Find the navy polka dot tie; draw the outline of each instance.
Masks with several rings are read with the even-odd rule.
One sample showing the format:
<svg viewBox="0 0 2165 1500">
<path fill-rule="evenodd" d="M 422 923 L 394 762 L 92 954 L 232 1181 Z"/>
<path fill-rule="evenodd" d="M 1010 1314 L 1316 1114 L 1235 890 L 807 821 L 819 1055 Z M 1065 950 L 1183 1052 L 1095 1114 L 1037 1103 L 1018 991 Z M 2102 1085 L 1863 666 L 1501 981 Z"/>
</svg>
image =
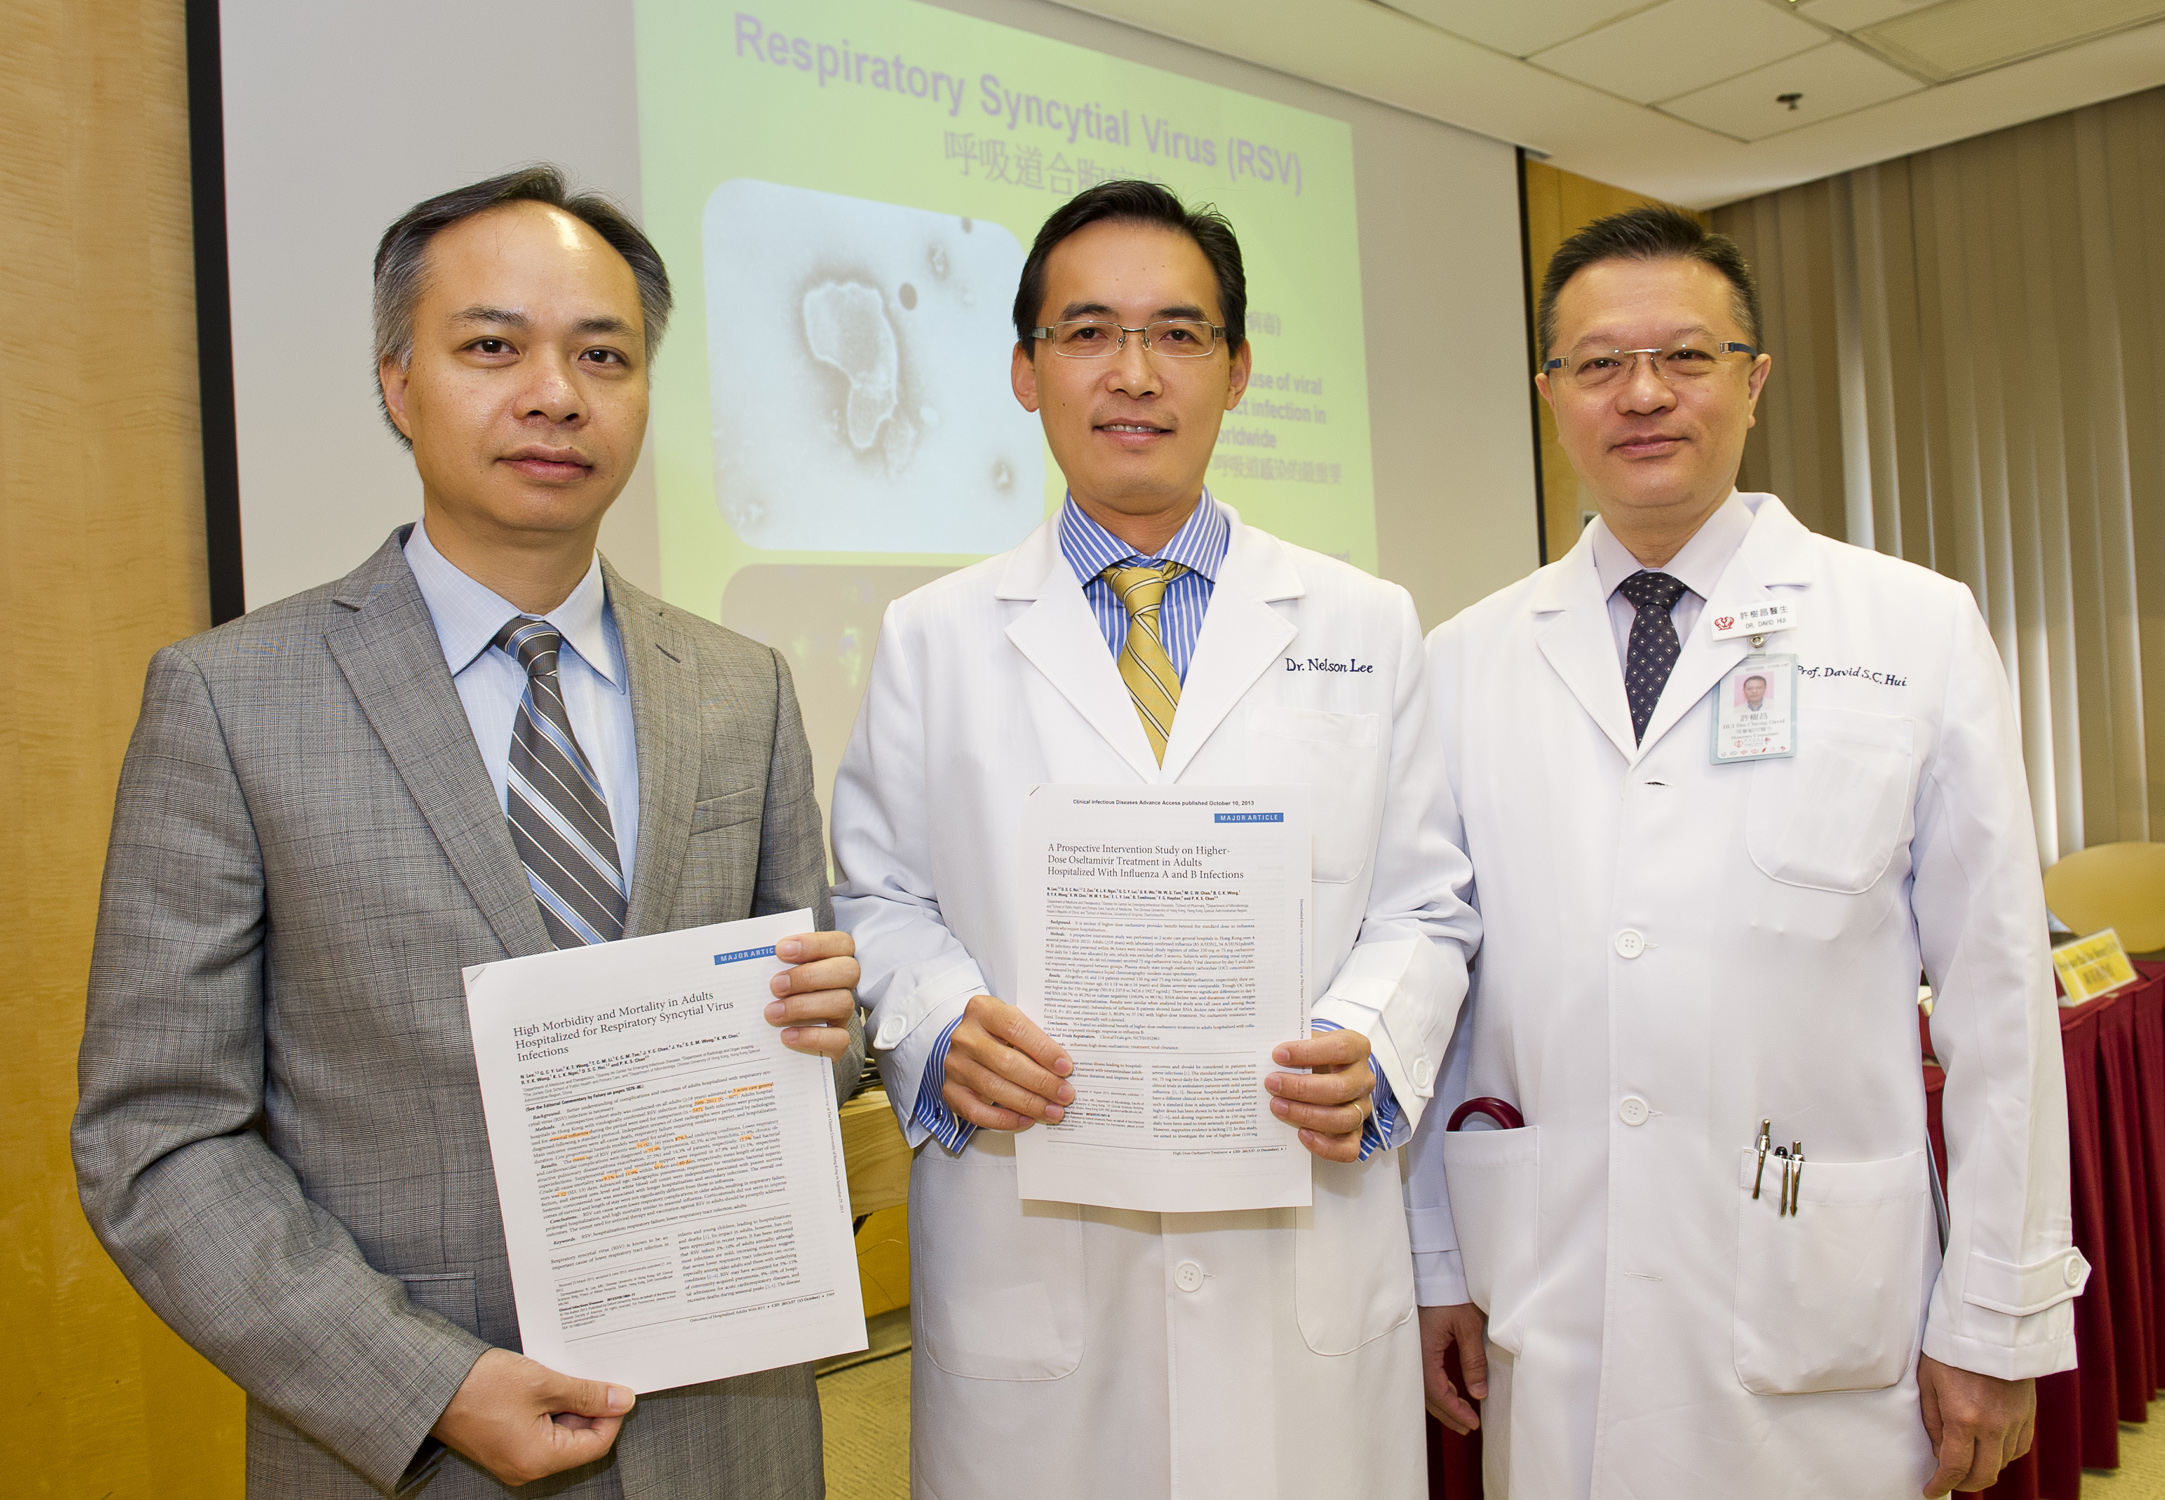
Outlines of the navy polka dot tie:
<svg viewBox="0 0 2165 1500">
<path fill-rule="evenodd" d="M 1680 642 L 1670 613 L 1687 588 L 1683 582 L 1665 573 L 1641 570 L 1624 580 L 1615 590 L 1636 608 L 1628 640 L 1625 668 L 1625 682 L 1636 742 L 1641 742 L 1661 693 L 1680 654 Z"/>
</svg>

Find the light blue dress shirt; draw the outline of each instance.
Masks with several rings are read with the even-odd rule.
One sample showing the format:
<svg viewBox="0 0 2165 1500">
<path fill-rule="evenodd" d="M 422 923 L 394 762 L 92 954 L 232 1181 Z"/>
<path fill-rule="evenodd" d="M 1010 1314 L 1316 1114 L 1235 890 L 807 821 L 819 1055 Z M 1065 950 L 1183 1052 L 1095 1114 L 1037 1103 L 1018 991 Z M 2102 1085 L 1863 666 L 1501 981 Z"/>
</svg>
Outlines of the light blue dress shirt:
<svg viewBox="0 0 2165 1500">
<path fill-rule="evenodd" d="M 1196 510 L 1156 557 L 1144 558 L 1089 517 L 1069 495 L 1061 510 L 1059 538 L 1062 554 L 1075 573 L 1114 659 L 1123 651 L 1131 619 L 1112 584 L 1101 576 L 1107 567 L 1175 562 L 1190 570 L 1170 582 L 1162 598 L 1159 618 L 1161 639 L 1178 677 L 1184 681 L 1218 573 L 1230 542 L 1230 518 L 1205 490 Z"/>
<path fill-rule="evenodd" d="M 1068 495 L 1059 518 L 1059 545 L 1085 594 L 1114 659 L 1123 651 L 1131 619 L 1110 582 L 1101 576 L 1107 567 L 1177 562 L 1190 570 L 1169 583 L 1160 606 L 1160 634 L 1177 676 L 1184 683 L 1216 579 L 1229 547 L 1231 518 L 1205 490 L 1195 511 L 1157 555 L 1145 558 L 1090 518 Z M 945 1061 L 959 1016 L 938 1037 L 928 1055 L 911 1118 L 951 1152 L 961 1152 L 978 1127 L 956 1116 L 943 1099 Z M 1364 1160 L 1378 1148 L 1401 1145 L 1411 1135 L 1385 1076 L 1372 1057 L 1374 1114 L 1364 1125 L 1359 1156 Z M 1314 1031 L 1340 1030 L 1332 1022 L 1311 1023 Z"/>
<path fill-rule="evenodd" d="M 624 653 L 616 623 L 606 604 L 605 585 L 598 557 L 565 601 L 542 617 L 564 637 L 565 649 L 559 653 L 558 676 L 574 733 L 604 791 L 626 891 L 631 885 L 638 833 L 638 776 L 635 735 Z M 516 714 L 528 683 L 524 667 L 492 642 L 505 623 L 515 617 L 531 617 L 459 569 L 434 548 L 422 523 L 415 523 L 403 551 L 424 600 L 499 803 L 506 808 L 510 745 Z"/>
</svg>

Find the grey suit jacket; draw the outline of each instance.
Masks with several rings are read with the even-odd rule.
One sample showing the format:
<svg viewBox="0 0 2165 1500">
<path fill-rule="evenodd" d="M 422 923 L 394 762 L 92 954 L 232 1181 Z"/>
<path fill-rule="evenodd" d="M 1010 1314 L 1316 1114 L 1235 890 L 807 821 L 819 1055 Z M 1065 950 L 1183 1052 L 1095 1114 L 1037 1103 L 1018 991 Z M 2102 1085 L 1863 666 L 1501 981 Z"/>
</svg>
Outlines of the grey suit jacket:
<svg viewBox="0 0 2165 1500">
<path fill-rule="evenodd" d="M 106 1248 L 154 1310 L 249 1393 L 249 1492 L 323 1498 L 419 1487 L 441 1499 L 514 1493 L 428 1438 L 429 1429 L 486 1346 L 520 1346 L 460 977 L 463 965 L 549 950 L 539 914 L 402 545 L 405 527 L 347 577 L 158 652 L 120 782 L 93 959 L 73 1143 L 83 1207 Z M 808 906 L 832 925 L 811 760 L 786 666 L 776 653 L 634 589 L 604 569 L 627 660 L 639 768 L 640 818 L 627 930 L 633 936 Z M 643 1398 L 604 1463 L 515 1492 L 667 1500 L 682 1496 L 817 1496 L 823 1492 L 817 1400 L 808 1366 Z M 845 1093 L 861 1062 L 861 1032 L 835 1072 Z"/>
</svg>

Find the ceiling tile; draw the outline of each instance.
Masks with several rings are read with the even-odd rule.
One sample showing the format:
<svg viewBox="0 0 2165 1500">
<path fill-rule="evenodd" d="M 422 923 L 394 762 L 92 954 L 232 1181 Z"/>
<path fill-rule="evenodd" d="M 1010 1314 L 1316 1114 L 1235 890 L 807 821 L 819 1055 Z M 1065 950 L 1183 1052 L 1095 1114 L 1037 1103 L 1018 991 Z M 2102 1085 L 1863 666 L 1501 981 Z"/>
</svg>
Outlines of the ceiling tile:
<svg viewBox="0 0 2165 1500">
<path fill-rule="evenodd" d="M 1524 0 L 1380 0 L 1385 5 L 1469 40 L 1519 58 L 1579 35 L 1637 11 L 1647 9 L 1660 0 Z"/>
<path fill-rule="evenodd" d="M 1529 62 L 1641 104 L 1673 97 L 1825 43 L 1826 33 L 1760 0 L 1667 0 L 1662 4 L 1531 56 Z"/>
<path fill-rule="evenodd" d="M 1807 0 L 1796 7 L 1796 13 L 1820 24 L 1844 31 L 1851 31 L 1892 18 L 1934 2 L 1934 0 Z"/>
<path fill-rule="evenodd" d="M 1847 42 L 1833 42 L 1661 104 L 1667 113 L 1748 143 L 1921 90 L 1925 84 Z M 1780 97 L 1791 93 L 1801 95 L 1793 108 Z"/>
<path fill-rule="evenodd" d="M 2165 5 L 2155 0 L 2054 0 L 2048 5 L 2032 0 L 1949 0 L 1863 30 L 1858 38 L 1899 63 L 1938 79 L 1954 78 L 2057 49 L 2089 38 L 2165 16 Z"/>
</svg>

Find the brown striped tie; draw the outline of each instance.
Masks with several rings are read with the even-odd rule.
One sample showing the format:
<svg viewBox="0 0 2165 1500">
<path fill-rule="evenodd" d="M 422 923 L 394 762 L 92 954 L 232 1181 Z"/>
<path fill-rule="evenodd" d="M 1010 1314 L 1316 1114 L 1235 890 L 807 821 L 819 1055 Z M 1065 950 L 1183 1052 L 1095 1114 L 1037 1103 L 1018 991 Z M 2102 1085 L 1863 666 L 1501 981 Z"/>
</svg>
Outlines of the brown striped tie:
<svg viewBox="0 0 2165 1500">
<path fill-rule="evenodd" d="M 1157 760 L 1161 765 L 1180 696 L 1181 682 L 1162 640 L 1160 612 L 1164 594 L 1171 581 L 1189 570 L 1181 564 L 1168 562 L 1155 567 L 1113 565 L 1100 574 L 1111 584 L 1130 617 L 1129 631 L 1117 664 Z"/>
</svg>

